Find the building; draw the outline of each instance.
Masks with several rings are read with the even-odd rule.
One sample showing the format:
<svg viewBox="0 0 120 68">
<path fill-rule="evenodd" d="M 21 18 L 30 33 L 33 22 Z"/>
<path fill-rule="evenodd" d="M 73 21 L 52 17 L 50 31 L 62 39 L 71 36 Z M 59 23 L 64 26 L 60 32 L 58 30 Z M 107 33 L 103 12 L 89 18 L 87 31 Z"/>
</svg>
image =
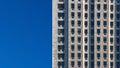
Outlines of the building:
<svg viewBox="0 0 120 68">
<path fill-rule="evenodd" d="M 53 0 L 52 9 L 53 7 L 53 16 L 52 21 L 53 19 L 52 28 L 52 34 L 53 32 L 52 39 L 52 68 L 120 68 L 120 0 Z"/>
</svg>

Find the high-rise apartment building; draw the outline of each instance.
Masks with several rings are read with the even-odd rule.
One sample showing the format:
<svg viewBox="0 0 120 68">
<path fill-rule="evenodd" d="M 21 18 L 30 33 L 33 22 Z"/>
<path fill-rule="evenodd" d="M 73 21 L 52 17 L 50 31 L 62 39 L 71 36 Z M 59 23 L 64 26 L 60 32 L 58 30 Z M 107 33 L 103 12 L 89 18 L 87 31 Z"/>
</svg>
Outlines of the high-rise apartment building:
<svg viewBox="0 0 120 68">
<path fill-rule="evenodd" d="M 53 19 L 52 28 L 53 28 L 52 31 L 53 35 L 52 36 L 53 40 L 52 41 L 52 68 L 120 68 L 120 0 L 53 0 L 53 6 L 52 4 L 53 10 L 53 16 L 52 21 Z"/>
</svg>

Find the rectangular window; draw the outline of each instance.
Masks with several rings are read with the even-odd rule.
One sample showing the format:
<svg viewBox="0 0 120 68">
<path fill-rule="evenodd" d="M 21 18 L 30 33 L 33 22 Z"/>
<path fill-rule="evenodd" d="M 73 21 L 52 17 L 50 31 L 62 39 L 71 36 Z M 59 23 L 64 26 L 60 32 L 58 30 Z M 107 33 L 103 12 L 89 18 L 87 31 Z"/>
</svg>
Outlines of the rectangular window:
<svg viewBox="0 0 120 68">
<path fill-rule="evenodd" d="M 58 45 L 58 51 L 64 51 L 64 45 Z"/>
<path fill-rule="evenodd" d="M 107 29 L 104 29 L 103 32 L 105 36 L 107 33 Z"/>
<path fill-rule="evenodd" d="M 110 10 L 113 11 L 114 7 L 113 9 L 113 5 L 110 5 Z"/>
<path fill-rule="evenodd" d="M 60 20 L 60 18 L 64 19 L 64 13 L 58 13 L 58 17 Z"/>
<path fill-rule="evenodd" d="M 81 16 L 81 13 L 79 11 L 78 13 L 78 18 L 82 17 Z"/>
<path fill-rule="evenodd" d="M 75 14 L 74 12 L 71 12 L 71 17 L 74 18 Z"/>
<path fill-rule="evenodd" d="M 81 59 L 81 53 L 78 53 L 78 59 Z"/>
<path fill-rule="evenodd" d="M 107 4 L 104 4 L 104 9 L 106 12 L 107 8 Z"/>
<path fill-rule="evenodd" d="M 81 62 L 79 60 L 78 62 L 78 67 L 82 66 L 81 65 Z"/>
<path fill-rule="evenodd" d="M 64 4 L 58 4 L 58 8 L 59 10 L 63 10 L 64 8 Z"/>
<path fill-rule="evenodd" d="M 87 60 L 88 56 L 88 54 L 85 54 L 85 60 Z"/>
<path fill-rule="evenodd" d="M 107 57 L 107 54 L 105 52 L 103 55 L 104 59 L 108 58 Z"/>
<path fill-rule="evenodd" d="M 107 46 L 105 44 L 103 47 L 104 51 L 108 50 L 107 49 Z"/>
<path fill-rule="evenodd" d="M 81 49 L 81 45 L 77 45 L 79 46 L 77 47 L 79 52 Z"/>
<path fill-rule="evenodd" d="M 81 41 L 81 37 L 78 37 L 78 43 L 82 42 Z"/>
<path fill-rule="evenodd" d="M 62 35 L 60 34 L 64 35 L 64 29 L 58 29 L 58 35 Z"/>
<path fill-rule="evenodd" d="M 84 24 L 85 24 L 85 28 L 86 27 L 88 26 L 88 22 L 86 20 Z"/>
<path fill-rule="evenodd" d="M 58 21 L 58 27 L 62 27 L 60 26 L 64 27 L 65 24 L 64 21 Z"/>
<path fill-rule="evenodd" d="M 108 66 L 107 65 L 107 62 L 105 60 L 103 63 L 104 67 Z"/>
<path fill-rule="evenodd" d="M 58 37 L 58 43 L 62 43 L 60 42 L 64 43 L 64 37 Z"/>
<path fill-rule="evenodd" d="M 100 45 L 97 45 L 97 51 L 100 51 Z"/>
<path fill-rule="evenodd" d="M 113 14 L 110 14 L 110 18 L 113 19 Z"/>
<path fill-rule="evenodd" d="M 74 28 L 71 29 L 71 34 L 74 34 L 75 32 Z"/>
<path fill-rule="evenodd" d="M 74 10 L 75 6 L 73 2 L 71 5 L 71 9 Z"/>
<path fill-rule="evenodd" d="M 100 43 L 100 37 L 97 37 L 97 42 Z"/>
<path fill-rule="evenodd" d="M 77 22 L 78 26 L 81 26 L 81 21 L 79 21 Z"/>
<path fill-rule="evenodd" d="M 71 21 L 71 26 L 74 26 L 75 22 L 74 24 L 74 20 Z"/>
<path fill-rule="evenodd" d="M 75 41 L 74 37 L 71 37 L 71 42 L 74 43 L 74 39 Z"/>
<path fill-rule="evenodd" d="M 85 14 L 85 19 L 89 18 L 88 17 L 88 14 L 86 12 Z"/>
<path fill-rule="evenodd" d="M 86 3 L 85 7 L 85 11 L 89 10 L 88 9 L 88 5 Z"/>
<path fill-rule="evenodd" d="M 71 58 L 74 59 L 74 53 L 71 53 Z"/>
<path fill-rule="evenodd" d="M 100 10 L 100 4 L 97 4 L 97 9 Z"/>
<path fill-rule="evenodd" d="M 86 47 L 85 45 L 85 51 L 89 50 L 88 49 L 87 45 Z"/>
<path fill-rule="evenodd" d="M 97 21 L 97 26 L 100 27 L 100 21 Z"/>
<path fill-rule="evenodd" d="M 88 30 L 86 28 L 85 30 L 85 35 L 89 34 L 88 33 Z"/>
<path fill-rule="evenodd" d="M 100 53 L 97 53 L 97 58 L 100 59 Z"/>
<path fill-rule="evenodd" d="M 107 17 L 107 13 L 104 13 L 104 19 L 108 18 Z"/>
<path fill-rule="evenodd" d="M 77 29 L 79 36 L 81 33 L 81 29 L 79 27 L 78 30 Z"/>
<path fill-rule="evenodd" d="M 75 64 L 74 61 L 71 61 L 71 65 L 73 68 Z"/>
<path fill-rule="evenodd" d="M 82 9 L 81 8 L 81 4 L 78 4 L 78 10 Z"/>
<path fill-rule="evenodd" d="M 110 46 L 110 50 L 112 53 L 113 50 L 113 46 Z"/>
<path fill-rule="evenodd" d="M 63 68 L 64 66 L 64 62 L 58 62 L 58 68 L 62 67 Z"/>
<path fill-rule="evenodd" d="M 100 67 L 100 61 L 97 61 L 97 66 Z"/>
<path fill-rule="evenodd" d="M 100 29 L 97 29 L 97 34 L 100 35 Z"/>
<path fill-rule="evenodd" d="M 97 13 L 97 17 L 99 20 L 100 17 L 100 13 Z"/>
<path fill-rule="evenodd" d="M 74 51 L 74 47 L 75 49 L 74 45 L 71 45 L 71 50 Z"/>
<path fill-rule="evenodd" d="M 105 20 L 103 23 L 104 28 L 105 27 L 107 26 L 107 22 Z"/>
<path fill-rule="evenodd" d="M 107 38 L 105 37 L 103 37 L 103 42 L 106 43 L 107 42 Z"/>
<path fill-rule="evenodd" d="M 110 22 L 110 26 L 112 29 L 113 26 L 113 22 Z"/>
</svg>

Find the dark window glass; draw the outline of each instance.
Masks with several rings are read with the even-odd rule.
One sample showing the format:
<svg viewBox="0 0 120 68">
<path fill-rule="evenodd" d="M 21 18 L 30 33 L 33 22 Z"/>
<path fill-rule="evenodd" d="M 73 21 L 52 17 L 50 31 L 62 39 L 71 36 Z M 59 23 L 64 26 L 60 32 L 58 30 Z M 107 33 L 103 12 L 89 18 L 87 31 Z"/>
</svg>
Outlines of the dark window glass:
<svg viewBox="0 0 120 68">
<path fill-rule="evenodd" d="M 59 10 L 63 10 L 64 8 L 64 4 L 58 4 L 58 8 Z"/>
<path fill-rule="evenodd" d="M 97 4 L 97 9 L 100 10 L 100 4 Z"/>
<path fill-rule="evenodd" d="M 74 10 L 75 6 L 72 2 L 71 7 L 71 9 Z"/>
<path fill-rule="evenodd" d="M 75 15 L 74 12 L 71 12 L 71 16 L 73 19 Z"/>
<path fill-rule="evenodd" d="M 81 4 L 78 4 L 78 8 L 80 11 L 81 8 Z"/>
<path fill-rule="evenodd" d="M 100 17 L 100 13 L 97 13 L 97 17 L 99 20 Z"/>
</svg>

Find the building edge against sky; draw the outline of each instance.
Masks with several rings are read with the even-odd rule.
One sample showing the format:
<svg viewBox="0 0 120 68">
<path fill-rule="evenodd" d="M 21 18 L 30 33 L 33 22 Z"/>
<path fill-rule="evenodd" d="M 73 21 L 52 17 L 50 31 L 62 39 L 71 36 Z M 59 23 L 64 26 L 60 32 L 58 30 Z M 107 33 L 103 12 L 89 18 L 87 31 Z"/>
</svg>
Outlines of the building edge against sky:
<svg viewBox="0 0 120 68">
<path fill-rule="evenodd" d="M 52 68 L 120 68 L 120 0 L 52 0 Z"/>
</svg>

